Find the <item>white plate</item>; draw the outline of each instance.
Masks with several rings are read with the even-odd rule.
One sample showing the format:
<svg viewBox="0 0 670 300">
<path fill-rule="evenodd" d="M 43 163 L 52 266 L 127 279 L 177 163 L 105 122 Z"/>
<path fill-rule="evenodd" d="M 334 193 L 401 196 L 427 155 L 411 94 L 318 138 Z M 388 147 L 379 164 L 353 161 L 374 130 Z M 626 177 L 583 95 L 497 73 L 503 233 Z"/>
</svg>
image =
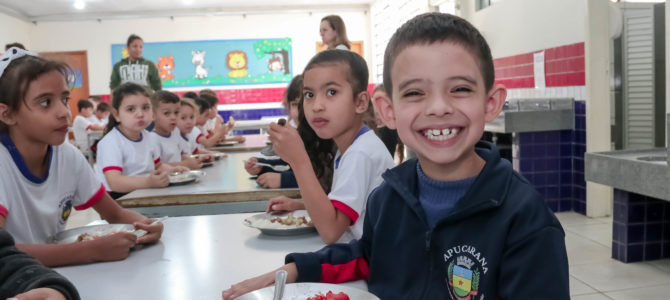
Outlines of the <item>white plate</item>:
<svg viewBox="0 0 670 300">
<path fill-rule="evenodd" d="M 302 225 L 298 226 L 292 225 L 283 225 L 276 223 L 271 223 L 270 220 L 277 217 L 282 218 L 287 218 L 288 213 L 278 214 L 261 213 L 261 214 L 254 215 L 244 220 L 244 224 L 249 227 L 259 229 L 262 233 L 270 235 L 295 235 L 313 232 L 317 231 L 313 225 Z M 294 217 L 300 217 L 305 216 L 308 222 L 311 220 L 305 209 L 292 212 Z"/>
<path fill-rule="evenodd" d="M 284 291 L 283 300 L 305 300 L 320 293 L 325 296 L 329 290 L 336 294 L 340 292 L 343 292 L 348 295 L 351 300 L 379 300 L 379 298 L 372 294 L 366 291 L 351 287 L 333 284 L 319 283 L 296 283 L 292 284 L 286 284 Z M 271 286 L 248 293 L 236 298 L 238 300 L 273 300 L 274 286 Z"/>
<path fill-rule="evenodd" d="M 173 175 L 169 175 L 170 185 L 182 185 L 194 182 L 203 177 L 206 173 L 202 171 L 196 170 L 192 170 L 190 171 L 189 171 Z"/>
<path fill-rule="evenodd" d="M 130 224 L 104 224 L 100 225 L 85 226 L 71 229 L 60 232 L 48 239 L 47 243 L 58 244 L 67 244 L 76 242 L 78 237 L 82 234 L 86 233 L 93 236 L 103 236 L 119 232 L 127 232 L 136 233 L 140 237 L 147 233 L 142 230 L 136 232 L 134 226 Z"/>
</svg>

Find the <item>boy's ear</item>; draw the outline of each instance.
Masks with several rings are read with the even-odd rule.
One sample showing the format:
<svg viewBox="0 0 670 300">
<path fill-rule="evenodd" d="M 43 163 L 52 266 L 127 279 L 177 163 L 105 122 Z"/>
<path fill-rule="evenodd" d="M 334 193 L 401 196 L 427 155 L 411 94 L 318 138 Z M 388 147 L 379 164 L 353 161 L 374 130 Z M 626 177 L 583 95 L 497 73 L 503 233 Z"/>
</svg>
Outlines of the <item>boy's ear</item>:
<svg viewBox="0 0 670 300">
<path fill-rule="evenodd" d="M 377 96 L 373 99 L 374 107 L 382 121 L 389 129 L 397 129 L 395 123 L 395 117 L 394 108 L 391 100 L 385 93 L 381 93 L 381 95 Z"/>
<path fill-rule="evenodd" d="M 504 104 L 506 100 L 507 90 L 505 86 L 501 84 L 497 84 L 492 88 L 487 97 L 485 117 L 485 122 L 490 122 L 497 118 L 501 111 Z"/>
<path fill-rule="evenodd" d="M 359 93 L 356 97 L 355 101 L 356 101 L 355 105 L 357 114 L 362 114 L 366 112 L 368 108 L 370 101 L 370 96 L 368 92 L 364 91 Z"/>
<path fill-rule="evenodd" d="M 12 112 L 9 106 L 4 103 L 0 103 L 0 122 L 1 122 L 9 126 L 15 125 L 16 121 Z"/>
</svg>

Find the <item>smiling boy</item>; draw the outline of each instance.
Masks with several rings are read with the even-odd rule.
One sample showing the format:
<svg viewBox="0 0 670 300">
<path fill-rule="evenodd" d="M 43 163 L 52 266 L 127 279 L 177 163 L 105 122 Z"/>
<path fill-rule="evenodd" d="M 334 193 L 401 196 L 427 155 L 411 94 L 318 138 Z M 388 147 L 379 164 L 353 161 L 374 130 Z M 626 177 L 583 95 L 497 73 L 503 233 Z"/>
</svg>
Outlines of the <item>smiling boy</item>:
<svg viewBox="0 0 670 300">
<path fill-rule="evenodd" d="M 415 17 L 398 29 L 389 42 L 384 57 L 384 85 L 389 98 L 376 99 L 382 120 L 391 128 L 396 128 L 403 143 L 416 152 L 418 156 L 382 174 L 384 181 L 369 197 L 362 238 L 347 244 L 330 245 L 314 253 L 289 254 L 283 269 L 288 271 L 288 281 L 315 281 L 334 283 L 363 279 L 367 280 L 369 291 L 383 299 L 569 299 L 568 264 L 562 227 L 536 190 L 512 168 L 509 162 L 501 159 L 494 145 L 479 141 L 485 125 L 499 114 L 506 97 L 506 88 L 501 85 L 494 85 L 494 70 L 490 49 L 481 34 L 468 22 L 458 17 L 439 13 L 429 13 Z M 253 279 L 231 287 L 241 291 L 259 288 Z"/>
</svg>

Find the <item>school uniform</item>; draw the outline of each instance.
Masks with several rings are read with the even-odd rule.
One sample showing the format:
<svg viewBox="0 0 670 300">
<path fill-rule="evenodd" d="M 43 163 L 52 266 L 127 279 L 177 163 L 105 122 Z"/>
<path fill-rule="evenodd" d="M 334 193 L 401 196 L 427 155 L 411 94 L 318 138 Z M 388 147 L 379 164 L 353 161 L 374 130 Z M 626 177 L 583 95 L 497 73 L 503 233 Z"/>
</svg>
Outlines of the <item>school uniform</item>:
<svg viewBox="0 0 670 300">
<path fill-rule="evenodd" d="M 363 127 L 357 134 L 353 142 L 344 153 L 337 151 L 334 160 L 334 169 L 332 185 L 328 197 L 335 208 L 346 214 L 352 221 L 349 228 L 338 241 L 344 242 L 360 238 L 363 231 L 363 220 L 366 210 L 366 203 L 369 195 L 382 181 L 381 174 L 388 169 L 394 167 L 394 162 L 381 140 L 367 127 Z"/>
<path fill-rule="evenodd" d="M 487 163 L 465 193 L 450 211 L 431 226 L 420 200 L 419 187 L 421 182 L 417 159 L 410 160 L 384 173 L 384 182 L 370 195 L 362 239 L 346 244 L 331 245 L 312 253 L 288 254 L 286 263 L 295 262 L 298 269 L 298 282 L 304 281 L 337 283 L 361 279 L 367 279 L 369 291 L 383 299 L 569 299 L 569 275 L 563 228 L 534 187 L 513 170 L 509 161 L 501 159 L 496 146 L 487 142 L 479 142 L 476 147 L 477 154 Z"/>
<path fill-rule="evenodd" d="M 135 140 L 128 139 L 117 127 L 115 127 L 102 138 L 98 144 L 96 171 L 97 178 L 105 185 L 107 191 L 112 191 L 104 175 L 105 171 L 116 170 L 121 172 L 123 176 L 149 176 L 155 169 L 155 165 L 161 162 L 160 151 L 152 141 L 152 137 L 145 129 L 141 133 L 139 139 Z"/>
<path fill-rule="evenodd" d="M 173 131 L 166 136 L 161 135 L 153 131 L 149 133 L 152 137 L 151 141 L 153 142 L 155 147 L 159 148 L 159 155 L 162 161 L 169 163 L 181 162 L 181 156 L 189 152 L 188 145 L 184 141 L 177 127 Z"/>
<path fill-rule="evenodd" d="M 200 137 L 204 137 L 199 128 L 195 127 L 194 127 L 191 132 L 186 135 L 181 135 L 181 136 L 183 140 L 186 144 L 183 148 L 187 150 L 183 153 L 186 155 L 197 154 L 199 150 L 200 149 L 204 149 L 203 145 L 199 144 L 197 141 Z"/>
<path fill-rule="evenodd" d="M 6 218 L 6 228 L 19 244 L 41 244 L 46 243 L 48 238 L 65 229 L 65 226 L 73 207 L 78 210 L 83 210 L 95 205 L 102 199 L 105 193 L 105 189 L 95 177 L 86 159 L 76 148 L 67 142 L 57 146 L 47 146 L 48 173 L 43 179 L 31 173 L 18 150 L 8 134 L 2 134 L 0 138 L 1 143 L 0 150 L 0 199 L 0 214 Z"/>
<path fill-rule="evenodd" d="M 88 151 L 88 132 L 91 128 L 91 127 L 97 123 L 92 122 L 90 118 L 86 118 L 78 114 L 74 119 L 72 128 L 74 135 L 76 144 L 79 149 L 84 152 Z M 94 118 L 96 116 L 90 116 Z"/>
</svg>

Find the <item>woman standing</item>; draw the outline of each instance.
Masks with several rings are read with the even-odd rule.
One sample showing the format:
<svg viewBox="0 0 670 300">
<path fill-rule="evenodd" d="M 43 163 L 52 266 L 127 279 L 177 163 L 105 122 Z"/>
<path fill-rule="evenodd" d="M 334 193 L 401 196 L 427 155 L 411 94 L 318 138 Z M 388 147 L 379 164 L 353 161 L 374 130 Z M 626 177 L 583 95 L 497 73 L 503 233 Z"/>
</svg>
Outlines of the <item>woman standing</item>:
<svg viewBox="0 0 670 300">
<path fill-rule="evenodd" d="M 120 85 L 126 82 L 131 82 L 151 88 L 153 90 L 160 90 L 162 86 L 162 82 L 158 74 L 158 70 L 153 62 L 142 57 L 143 47 L 143 40 L 138 36 L 133 34 L 128 37 L 127 43 L 128 57 L 124 59 L 122 59 L 114 65 L 110 80 L 110 89 L 114 90 Z"/>
<path fill-rule="evenodd" d="M 328 46 L 328 50 L 334 49 L 349 50 L 351 49 L 351 43 L 348 39 L 346 32 L 346 28 L 344 23 L 340 16 L 336 15 L 329 15 L 321 19 L 320 29 L 320 33 L 322 40 L 322 42 Z"/>
</svg>

